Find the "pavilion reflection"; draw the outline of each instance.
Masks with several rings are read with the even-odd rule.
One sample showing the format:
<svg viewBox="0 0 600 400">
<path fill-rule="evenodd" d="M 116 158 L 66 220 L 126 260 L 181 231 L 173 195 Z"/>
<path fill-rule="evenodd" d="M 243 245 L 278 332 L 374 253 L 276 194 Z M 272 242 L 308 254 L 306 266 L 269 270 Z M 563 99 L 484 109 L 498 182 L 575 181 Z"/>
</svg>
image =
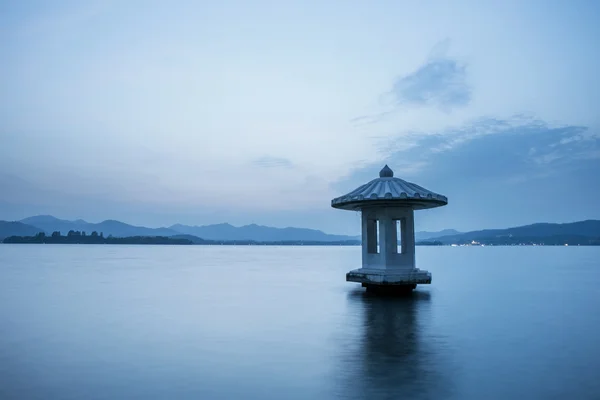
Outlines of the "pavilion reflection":
<svg viewBox="0 0 600 400">
<path fill-rule="evenodd" d="M 426 320 L 430 313 L 431 294 L 426 291 L 416 291 L 400 297 L 381 297 L 370 295 L 361 290 L 348 293 L 349 308 L 357 311 L 362 329 L 358 337 L 353 338 L 356 343 L 348 348 L 349 352 L 344 356 L 344 382 L 341 394 L 343 398 L 370 399 L 399 399 L 403 398 L 416 399 L 445 398 L 444 385 L 437 369 L 436 356 L 433 346 L 423 336 L 424 317 Z"/>
</svg>

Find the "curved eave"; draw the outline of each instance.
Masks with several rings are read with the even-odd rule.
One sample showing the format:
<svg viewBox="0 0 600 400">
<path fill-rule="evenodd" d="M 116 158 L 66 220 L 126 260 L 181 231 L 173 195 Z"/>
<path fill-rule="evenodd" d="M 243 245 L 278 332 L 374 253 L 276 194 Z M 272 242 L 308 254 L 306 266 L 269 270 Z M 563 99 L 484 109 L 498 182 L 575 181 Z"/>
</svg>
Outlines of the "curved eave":
<svg viewBox="0 0 600 400">
<path fill-rule="evenodd" d="M 408 199 L 379 199 L 357 200 L 344 201 L 337 199 L 332 200 L 331 207 L 339 209 L 356 211 L 363 208 L 376 206 L 379 207 L 409 207 L 415 210 L 428 209 L 447 205 L 447 200 L 422 198 Z"/>
</svg>

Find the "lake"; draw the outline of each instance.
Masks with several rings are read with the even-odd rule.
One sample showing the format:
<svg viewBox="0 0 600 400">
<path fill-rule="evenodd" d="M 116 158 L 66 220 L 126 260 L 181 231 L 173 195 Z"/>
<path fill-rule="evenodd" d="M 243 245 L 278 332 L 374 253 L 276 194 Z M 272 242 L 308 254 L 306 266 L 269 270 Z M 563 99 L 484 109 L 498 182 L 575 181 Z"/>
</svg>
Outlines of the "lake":
<svg viewBox="0 0 600 400">
<path fill-rule="evenodd" d="M 421 285 L 407 298 L 381 298 L 365 295 L 359 284 L 345 282 L 345 273 L 360 266 L 360 247 L 21 245 L 0 245 L 0 399 L 493 399 L 600 399 L 600 247 L 417 247 L 417 265 L 433 273 L 432 285 Z"/>
</svg>

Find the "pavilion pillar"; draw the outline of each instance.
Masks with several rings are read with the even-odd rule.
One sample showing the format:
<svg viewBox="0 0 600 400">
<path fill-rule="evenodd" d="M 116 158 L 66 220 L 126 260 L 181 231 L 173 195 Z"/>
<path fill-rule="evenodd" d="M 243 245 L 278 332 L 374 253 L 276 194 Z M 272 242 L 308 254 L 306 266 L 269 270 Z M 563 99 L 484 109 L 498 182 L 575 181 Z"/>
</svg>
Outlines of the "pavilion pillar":
<svg viewBox="0 0 600 400">
<path fill-rule="evenodd" d="M 408 268 L 412 269 L 416 268 L 416 264 L 415 255 L 416 253 L 415 248 L 416 244 L 415 242 L 414 219 L 414 211 L 411 209 L 406 211 L 406 216 L 400 221 L 400 227 L 402 236 L 402 240 L 401 253 L 404 257 L 403 264 Z"/>
<path fill-rule="evenodd" d="M 378 226 L 379 217 L 377 213 L 372 211 L 363 211 L 361 216 L 362 222 L 362 255 L 363 267 L 380 268 L 383 266 L 382 259 L 378 246 L 381 242 L 381 238 L 379 236 L 380 225 Z"/>
<path fill-rule="evenodd" d="M 386 269 L 394 267 L 397 262 L 398 247 L 397 243 L 398 239 L 396 222 L 387 210 L 383 209 L 380 213 L 380 228 L 381 232 L 380 247 L 383 257 L 383 264 Z"/>
</svg>

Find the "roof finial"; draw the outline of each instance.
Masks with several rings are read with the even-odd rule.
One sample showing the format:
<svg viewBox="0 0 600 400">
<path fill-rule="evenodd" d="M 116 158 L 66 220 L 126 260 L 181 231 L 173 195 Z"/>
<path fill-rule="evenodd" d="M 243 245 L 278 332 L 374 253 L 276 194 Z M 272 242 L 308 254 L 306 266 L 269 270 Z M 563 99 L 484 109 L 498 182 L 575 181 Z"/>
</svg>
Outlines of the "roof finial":
<svg viewBox="0 0 600 400">
<path fill-rule="evenodd" d="M 386 164 L 380 172 L 379 174 L 381 179 L 382 178 L 393 177 L 393 171 L 389 168 L 390 167 Z"/>
</svg>

